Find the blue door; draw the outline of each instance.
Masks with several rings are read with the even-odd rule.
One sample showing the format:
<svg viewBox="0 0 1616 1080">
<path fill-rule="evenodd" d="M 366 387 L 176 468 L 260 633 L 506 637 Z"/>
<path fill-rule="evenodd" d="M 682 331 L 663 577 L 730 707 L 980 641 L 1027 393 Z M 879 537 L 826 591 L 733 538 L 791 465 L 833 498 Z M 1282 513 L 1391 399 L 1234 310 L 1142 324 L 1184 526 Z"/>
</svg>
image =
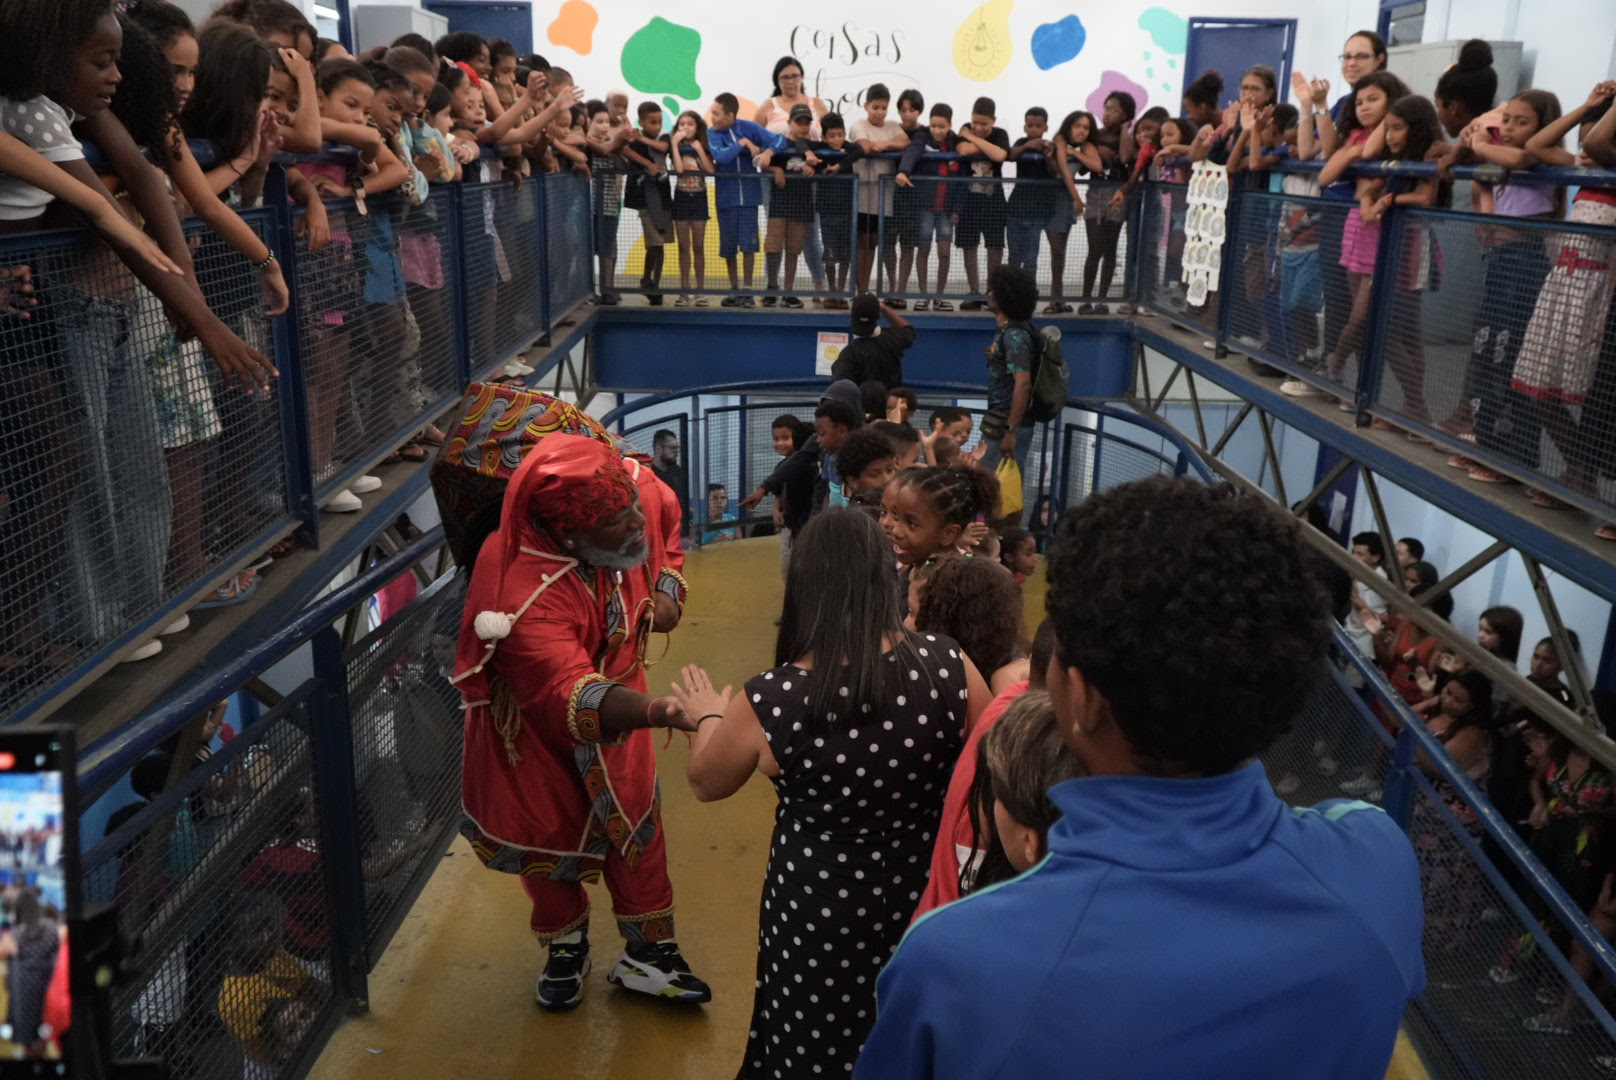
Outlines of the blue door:
<svg viewBox="0 0 1616 1080">
<path fill-rule="evenodd" d="M 1223 103 L 1237 99 L 1240 75 L 1255 64 L 1267 64 L 1278 74 L 1278 92 L 1276 100 L 1283 101 L 1287 97 L 1297 20 L 1274 20 L 1204 17 L 1188 19 L 1189 27 L 1185 64 L 1186 85 L 1208 70 L 1216 70 L 1222 74 L 1225 86 Z"/>
<path fill-rule="evenodd" d="M 510 41 L 519 55 L 532 52 L 533 15 L 530 3 L 525 0 L 424 0 L 423 6 L 426 10 L 447 17 L 450 31 L 472 31 L 486 38 L 501 38 Z"/>
</svg>

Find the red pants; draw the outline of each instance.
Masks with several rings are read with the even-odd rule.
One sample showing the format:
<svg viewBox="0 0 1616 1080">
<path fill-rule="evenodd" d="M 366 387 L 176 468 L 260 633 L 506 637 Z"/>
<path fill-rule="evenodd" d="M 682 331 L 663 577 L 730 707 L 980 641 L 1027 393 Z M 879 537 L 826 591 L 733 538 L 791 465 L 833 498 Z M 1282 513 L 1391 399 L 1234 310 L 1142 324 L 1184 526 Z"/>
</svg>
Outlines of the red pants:
<svg viewBox="0 0 1616 1080">
<path fill-rule="evenodd" d="M 586 871 L 584 877 L 590 881 L 603 874 L 622 936 L 632 945 L 673 939 L 673 896 L 666 863 L 665 839 L 659 827 L 653 840 L 642 851 L 631 869 L 618 849 L 611 849 L 601 871 Z M 555 938 L 587 925 L 590 901 L 582 881 L 556 881 L 545 877 L 522 875 L 519 880 L 533 905 L 530 926 L 539 944 L 547 944 Z"/>
</svg>

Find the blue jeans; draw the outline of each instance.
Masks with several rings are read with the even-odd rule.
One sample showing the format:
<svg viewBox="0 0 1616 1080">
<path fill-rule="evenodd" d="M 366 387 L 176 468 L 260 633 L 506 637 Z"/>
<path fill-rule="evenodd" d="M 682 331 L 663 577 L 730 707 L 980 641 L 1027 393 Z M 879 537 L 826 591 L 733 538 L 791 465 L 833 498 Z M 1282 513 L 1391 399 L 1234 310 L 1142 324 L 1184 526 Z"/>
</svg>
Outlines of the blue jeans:
<svg viewBox="0 0 1616 1080">
<path fill-rule="evenodd" d="M 1040 246 L 1040 237 L 1047 220 L 1043 218 L 1023 219 L 1013 217 L 1007 222 L 1008 242 L 1008 263 L 1032 272 L 1036 269 Z"/>
<path fill-rule="evenodd" d="M 109 640 L 155 610 L 165 596 L 164 579 L 171 525 L 171 496 L 146 358 L 168 326 L 159 305 L 137 298 L 121 301 L 61 286 L 60 333 L 83 427 L 82 464 L 68 517 L 69 599 L 60 614 L 64 636 L 99 642 Z"/>
</svg>

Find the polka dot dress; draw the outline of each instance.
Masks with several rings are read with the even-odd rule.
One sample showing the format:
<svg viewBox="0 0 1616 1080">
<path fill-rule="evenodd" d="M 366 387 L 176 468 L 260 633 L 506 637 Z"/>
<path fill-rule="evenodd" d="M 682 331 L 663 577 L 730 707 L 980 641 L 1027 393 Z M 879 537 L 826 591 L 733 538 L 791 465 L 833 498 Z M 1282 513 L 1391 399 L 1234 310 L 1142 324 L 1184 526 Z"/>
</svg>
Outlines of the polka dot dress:
<svg viewBox="0 0 1616 1080">
<path fill-rule="evenodd" d="M 848 1076 L 875 1016 L 875 979 L 907 927 L 925 886 L 944 794 L 963 739 L 968 693 L 961 651 L 953 641 L 938 635 L 917 635 L 911 649 L 888 653 L 880 704 L 829 711 L 822 719 L 810 716 L 807 701 L 808 672 L 785 665 L 750 680 L 745 688 L 781 770 L 774 781 L 779 801 L 761 909 L 760 943 L 754 1010 L 741 1077 L 746 1080 Z"/>
</svg>

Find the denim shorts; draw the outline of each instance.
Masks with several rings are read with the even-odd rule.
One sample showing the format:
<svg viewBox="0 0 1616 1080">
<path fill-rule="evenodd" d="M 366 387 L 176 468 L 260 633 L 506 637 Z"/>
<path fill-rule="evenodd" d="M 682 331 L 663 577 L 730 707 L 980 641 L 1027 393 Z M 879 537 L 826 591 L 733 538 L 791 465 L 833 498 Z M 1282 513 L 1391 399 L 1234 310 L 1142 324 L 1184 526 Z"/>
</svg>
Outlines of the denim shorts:
<svg viewBox="0 0 1616 1080">
<path fill-rule="evenodd" d="M 934 241 L 939 244 L 952 243 L 954 236 L 954 227 L 950 214 L 946 212 L 919 211 L 916 238 L 918 244 L 929 245 Z"/>
<path fill-rule="evenodd" d="M 757 205 L 736 207 L 720 207 L 717 212 L 720 238 L 720 257 L 726 259 L 733 258 L 738 253 L 756 253 L 759 249 L 758 221 L 759 209 Z"/>
</svg>

